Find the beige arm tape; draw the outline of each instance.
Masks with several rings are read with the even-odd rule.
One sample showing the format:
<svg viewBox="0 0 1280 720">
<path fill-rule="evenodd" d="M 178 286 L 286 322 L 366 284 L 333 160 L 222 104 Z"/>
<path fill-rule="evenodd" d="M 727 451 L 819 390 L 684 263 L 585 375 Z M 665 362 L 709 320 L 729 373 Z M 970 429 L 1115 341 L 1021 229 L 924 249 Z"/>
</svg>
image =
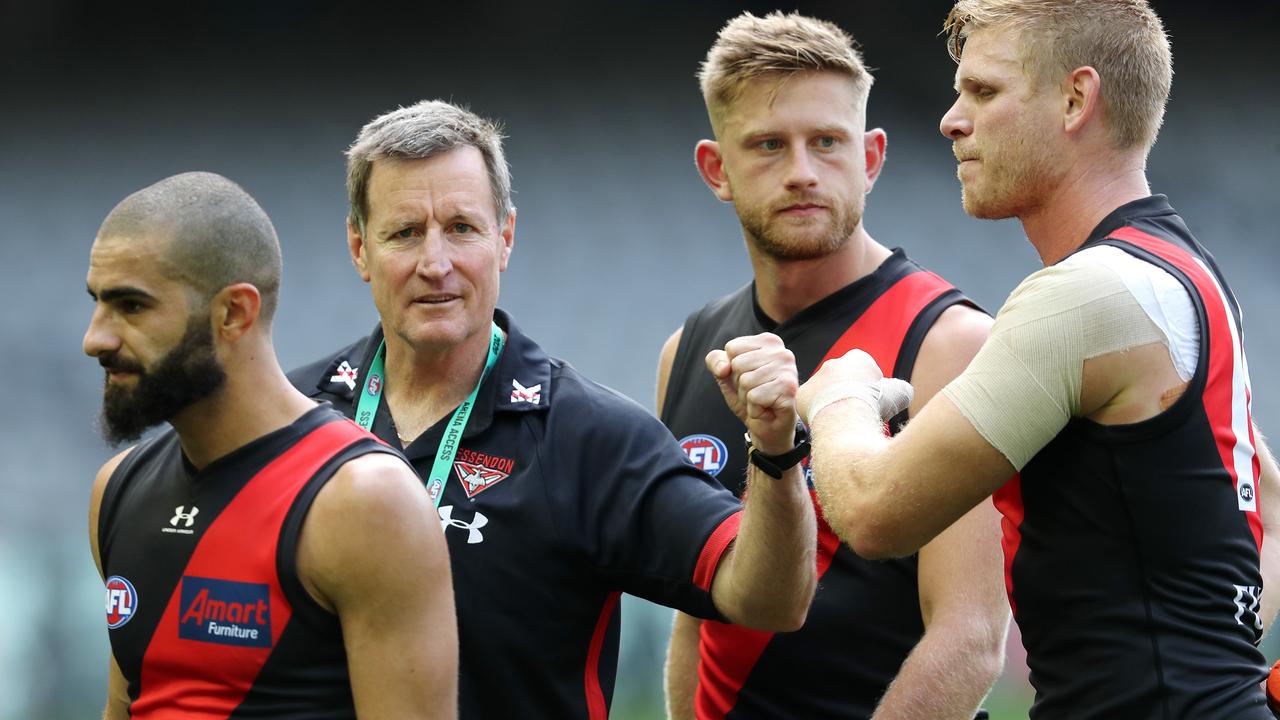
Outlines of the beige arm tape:
<svg viewBox="0 0 1280 720">
<path fill-rule="evenodd" d="M 1083 364 L 1087 359 L 1155 342 L 1167 343 L 1164 334 L 1157 328 L 1114 270 L 1090 258 L 1088 249 L 1063 262 L 1030 275 L 1013 292 L 999 312 L 989 338 L 965 371 L 942 390 L 948 399 L 967 417 L 977 431 L 1019 471 L 1079 413 Z"/>
</svg>

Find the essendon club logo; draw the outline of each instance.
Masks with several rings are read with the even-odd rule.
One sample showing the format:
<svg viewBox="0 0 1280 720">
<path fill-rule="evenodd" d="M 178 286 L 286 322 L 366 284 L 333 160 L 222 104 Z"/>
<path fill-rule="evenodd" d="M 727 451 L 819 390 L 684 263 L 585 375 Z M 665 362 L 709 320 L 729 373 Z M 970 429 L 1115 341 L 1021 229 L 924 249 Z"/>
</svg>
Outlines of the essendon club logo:
<svg viewBox="0 0 1280 720">
<path fill-rule="evenodd" d="M 136 614 L 138 597 L 133 585 L 126 578 L 116 575 L 108 578 L 105 583 L 105 608 L 107 624 L 109 629 L 119 628 L 129 621 Z"/>
<path fill-rule="evenodd" d="M 487 489 L 509 477 L 514 468 L 514 460 L 484 453 L 464 449 L 459 452 L 458 460 L 454 462 L 454 469 L 462 483 L 463 488 L 469 498 Z"/>
<path fill-rule="evenodd" d="M 239 582 L 189 576 L 182 577 L 179 631 L 179 638 L 211 643 L 258 647 L 270 647 L 272 642 L 269 588 L 266 584 Z"/>
</svg>

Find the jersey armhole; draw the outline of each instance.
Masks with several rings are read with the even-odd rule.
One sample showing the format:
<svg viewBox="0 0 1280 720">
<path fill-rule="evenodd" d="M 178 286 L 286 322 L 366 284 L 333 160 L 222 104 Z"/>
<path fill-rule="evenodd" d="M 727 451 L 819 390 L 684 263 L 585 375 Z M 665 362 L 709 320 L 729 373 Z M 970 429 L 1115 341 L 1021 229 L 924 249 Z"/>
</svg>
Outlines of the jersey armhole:
<svg viewBox="0 0 1280 720">
<path fill-rule="evenodd" d="M 689 348 L 696 334 L 696 330 L 706 309 L 705 307 L 690 313 L 682 327 L 681 334 L 667 379 L 667 384 L 663 399 L 663 406 L 659 418 L 668 428 L 674 400 L 679 397 L 683 391 L 684 378 L 688 375 L 687 370 L 689 363 Z"/>
<path fill-rule="evenodd" d="M 1141 260 L 1145 260 L 1171 275 L 1183 288 L 1190 299 L 1200 334 L 1196 369 L 1181 395 L 1171 405 L 1155 416 L 1135 423 L 1122 425 L 1105 425 L 1083 418 L 1073 418 L 1072 422 L 1080 425 L 1093 434 L 1115 439 L 1123 438 L 1142 439 L 1160 434 L 1181 421 L 1195 408 L 1203 404 L 1203 394 L 1208 383 L 1210 358 L 1209 316 L 1204 299 L 1190 277 L 1168 260 L 1145 248 L 1121 238 L 1109 237 L 1093 245 L 1115 247 Z"/>
<path fill-rule="evenodd" d="M 295 616 L 312 625 L 321 627 L 338 622 L 337 615 L 321 606 L 307 590 L 299 578 L 297 563 L 297 557 L 301 528 L 317 495 L 343 464 L 358 457 L 374 452 L 380 452 L 396 455 L 394 451 L 371 438 L 360 438 L 333 455 L 306 483 L 294 499 L 281 525 L 277 546 L 276 571 L 281 590 L 292 607 Z"/>
<path fill-rule="evenodd" d="M 113 470 L 107 481 L 99 502 L 97 527 L 96 528 L 100 569 L 105 576 L 111 544 L 108 528 L 112 526 L 112 521 L 117 513 L 126 487 L 129 474 L 138 463 L 147 448 L 145 443 L 131 448 Z"/>
<path fill-rule="evenodd" d="M 954 306 L 963 304 L 980 312 L 985 312 L 982 308 L 968 298 L 958 289 L 953 287 L 932 300 L 913 319 L 901 343 L 893 370 L 893 377 L 910 383 L 919 351 L 926 336 L 943 313 Z M 890 435 L 897 435 L 909 420 L 908 409 L 905 409 L 889 420 Z"/>
</svg>

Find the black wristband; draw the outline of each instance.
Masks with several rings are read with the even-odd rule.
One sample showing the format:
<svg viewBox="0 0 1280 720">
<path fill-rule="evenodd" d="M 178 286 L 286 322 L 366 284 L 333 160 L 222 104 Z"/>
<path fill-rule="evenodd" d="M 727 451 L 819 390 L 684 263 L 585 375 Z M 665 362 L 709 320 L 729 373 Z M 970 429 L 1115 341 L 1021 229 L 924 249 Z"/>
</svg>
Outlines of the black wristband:
<svg viewBox="0 0 1280 720">
<path fill-rule="evenodd" d="M 777 455 L 768 455 L 755 448 L 751 441 L 749 432 L 745 434 L 749 462 L 766 474 L 775 479 L 781 479 L 785 471 L 796 465 L 809 455 L 810 449 L 810 439 L 807 430 L 802 423 L 796 423 L 795 446 L 787 452 Z"/>
</svg>

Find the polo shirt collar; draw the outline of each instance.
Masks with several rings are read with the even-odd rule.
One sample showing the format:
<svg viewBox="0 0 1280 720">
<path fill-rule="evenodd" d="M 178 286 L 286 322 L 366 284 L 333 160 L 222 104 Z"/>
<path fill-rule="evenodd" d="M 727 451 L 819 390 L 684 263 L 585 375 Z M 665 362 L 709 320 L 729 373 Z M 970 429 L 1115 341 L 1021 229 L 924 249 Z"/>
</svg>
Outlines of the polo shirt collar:
<svg viewBox="0 0 1280 720">
<path fill-rule="evenodd" d="M 509 314 L 500 309 L 495 309 L 494 320 L 508 335 L 495 369 L 482 383 L 475 408 L 464 432 L 463 438 L 473 437 L 489 428 L 496 413 L 520 413 L 546 410 L 552 401 L 553 393 L 550 358 L 540 346 L 518 328 Z"/>
<path fill-rule="evenodd" d="M 490 427 L 496 413 L 508 412 L 519 413 L 546 410 L 552 398 L 551 359 L 539 345 L 519 329 L 509 314 L 499 308 L 494 310 L 494 320 L 507 335 L 502 352 L 494 369 L 482 382 L 475 406 L 463 434 L 464 439 L 472 438 Z M 359 356 L 358 375 L 350 396 L 354 405 L 363 389 L 374 357 L 384 338 L 380 322 L 368 338 Z"/>
</svg>

